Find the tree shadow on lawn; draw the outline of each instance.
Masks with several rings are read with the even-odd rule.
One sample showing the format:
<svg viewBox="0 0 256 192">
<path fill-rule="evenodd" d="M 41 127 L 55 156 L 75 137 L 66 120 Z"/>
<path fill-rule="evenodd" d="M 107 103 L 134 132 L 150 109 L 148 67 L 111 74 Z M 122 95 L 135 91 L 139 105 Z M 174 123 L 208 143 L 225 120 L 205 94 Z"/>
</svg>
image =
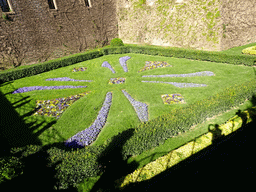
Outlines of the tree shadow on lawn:
<svg viewBox="0 0 256 192">
<path fill-rule="evenodd" d="M 28 111 L 26 104 L 30 102 L 29 97 L 24 97 L 19 94 L 13 94 L 11 99 L 16 100 L 12 103 L 7 99 L 5 95 L 12 93 L 15 89 L 11 84 L 13 82 L 9 82 L 4 84 L 8 86 L 7 89 L 8 93 L 4 94 L 0 91 L 0 102 L 1 106 L 0 115 L 0 145 L 1 155 L 6 155 L 10 149 L 10 148 L 15 147 L 20 147 L 32 144 L 38 145 L 42 145 L 41 141 L 38 138 L 39 135 L 54 124 L 56 123 L 56 120 L 46 124 L 45 126 L 35 133 L 33 132 L 43 125 L 47 121 L 43 120 L 39 125 L 35 116 L 33 122 L 26 123 L 25 118 L 32 115 L 36 111 L 32 110 Z M 14 108 L 28 112 L 21 116 L 19 114 Z"/>
</svg>

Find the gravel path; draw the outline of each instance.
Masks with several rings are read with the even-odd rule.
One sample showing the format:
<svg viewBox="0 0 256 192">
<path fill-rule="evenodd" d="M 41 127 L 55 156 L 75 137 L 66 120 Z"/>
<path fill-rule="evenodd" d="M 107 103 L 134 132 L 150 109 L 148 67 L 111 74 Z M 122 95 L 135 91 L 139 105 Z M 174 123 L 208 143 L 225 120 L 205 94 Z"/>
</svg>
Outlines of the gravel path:
<svg viewBox="0 0 256 192">
<path fill-rule="evenodd" d="M 140 120 L 141 121 L 143 122 L 148 121 L 148 111 L 147 104 L 145 103 L 140 102 L 133 99 L 126 91 L 122 90 L 123 93 L 135 109 L 136 112 L 138 117 Z"/>
</svg>

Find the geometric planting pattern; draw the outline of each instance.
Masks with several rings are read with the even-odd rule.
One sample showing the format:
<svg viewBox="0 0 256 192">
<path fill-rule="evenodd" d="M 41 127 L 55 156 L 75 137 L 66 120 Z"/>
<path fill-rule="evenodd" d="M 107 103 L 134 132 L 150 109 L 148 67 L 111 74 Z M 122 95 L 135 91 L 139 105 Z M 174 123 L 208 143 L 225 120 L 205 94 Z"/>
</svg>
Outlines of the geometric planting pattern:
<svg viewBox="0 0 256 192">
<path fill-rule="evenodd" d="M 108 115 L 112 102 L 112 92 L 108 92 L 106 95 L 105 100 L 100 111 L 99 110 L 98 115 L 94 123 L 90 127 L 85 129 L 86 130 L 81 131 L 65 141 L 65 145 L 70 147 L 79 148 L 89 145 L 94 141 L 95 141 L 102 128 L 103 128 L 107 120 Z M 33 115 L 46 115 L 54 117 L 59 118 L 66 108 L 72 104 L 81 97 L 89 93 L 88 92 L 77 95 L 72 96 L 65 98 L 61 98 L 50 100 L 41 100 L 37 101 L 37 106 L 36 108 L 37 112 Z M 145 122 L 148 121 L 148 104 L 135 100 L 127 91 L 123 89 L 122 91 L 124 95 L 129 101 L 141 122 Z M 12 93 L 21 93 L 29 91 L 38 90 L 64 89 L 69 88 L 83 88 L 88 86 L 75 86 L 67 85 L 65 86 L 41 86 L 23 87 L 16 90 Z M 215 74 L 209 71 L 203 71 L 205 72 L 200 72 L 185 74 L 177 74 L 157 75 L 141 76 L 144 77 L 182 77 L 205 76 L 212 76 Z M 180 104 L 185 103 L 184 98 L 179 94 L 166 94 L 160 96 L 165 104 Z M 153 61 L 147 61 L 145 67 L 137 72 L 142 72 L 146 70 L 150 70 L 158 68 L 171 67 L 173 66 L 165 62 Z M 157 83 L 164 83 L 171 84 L 177 87 L 183 88 L 190 87 L 197 87 L 208 86 L 204 84 L 184 83 L 171 82 L 153 81 L 142 81 L 140 82 Z M 68 77 L 60 77 L 58 78 L 50 78 L 45 81 L 73 81 L 88 82 L 92 82 L 92 80 L 80 80 L 72 79 Z M 126 56 L 119 58 L 119 62 L 122 67 L 124 72 L 128 72 L 126 61 L 132 57 Z M 125 82 L 126 78 L 117 77 L 119 78 L 109 78 L 109 84 L 122 84 Z M 104 61 L 101 66 L 109 69 L 112 73 L 116 73 L 112 66 L 106 61 Z M 83 71 L 88 68 L 79 67 L 81 68 L 74 68 L 72 72 Z"/>
</svg>

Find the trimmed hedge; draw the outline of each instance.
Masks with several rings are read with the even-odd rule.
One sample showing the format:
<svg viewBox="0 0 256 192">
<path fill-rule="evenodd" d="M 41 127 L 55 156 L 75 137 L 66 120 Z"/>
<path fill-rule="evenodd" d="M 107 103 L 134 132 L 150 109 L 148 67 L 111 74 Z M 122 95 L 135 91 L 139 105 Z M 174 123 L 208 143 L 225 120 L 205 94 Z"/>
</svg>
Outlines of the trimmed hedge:
<svg viewBox="0 0 256 192">
<path fill-rule="evenodd" d="M 107 47 L 92 51 L 83 53 L 74 54 L 74 55 L 61 58 L 34 65 L 24 68 L 0 73 L 0 84 L 6 82 L 13 80 L 19 79 L 28 76 L 30 76 L 45 72 L 70 65 L 76 64 L 76 63 L 91 59 L 100 57 L 104 55 L 115 54 L 136 53 L 140 54 L 155 55 L 170 57 L 183 58 L 198 60 L 215 62 L 231 64 L 240 65 L 246 65 L 251 66 L 255 65 L 256 57 L 251 55 L 233 55 L 216 52 L 212 52 L 196 50 L 192 50 L 180 48 L 158 48 L 154 47 L 134 46 L 117 46 L 115 47 Z"/>
<path fill-rule="evenodd" d="M 226 89 L 222 92 L 208 98 L 182 108 L 174 109 L 171 114 L 160 116 L 152 120 L 138 126 L 135 130 L 136 133 L 125 143 L 123 150 L 123 155 L 126 157 L 130 155 L 138 155 L 145 151 L 163 144 L 166 139 L 176 136 L 180 133 L 188 131 L 190 127 L 196 124 L 201 123 L 207 119 L 226 111 L 242 103 L 247 99 L 250 99 L 256 92 L 256 79 L 254 78 L 247 82 L 240 85 L 236 85 L 232 87 Z"/>
<path fill-rule="evenodd" d="M 75 54 L 71 56 L 64 57 L 42 63 L 41 63 L 24 68 L 6 72 L 0 73 L 0 84 L 6 82 L 18 79 L 29 76 L 31 76 L 45 72 L 53 70 L 59 68 L 75 64 L 83 61 L 88 60 L 102 56 L 102 53 L 98 51 L 92 51 L 94 52 L 90 52 Z"/>
</svg>

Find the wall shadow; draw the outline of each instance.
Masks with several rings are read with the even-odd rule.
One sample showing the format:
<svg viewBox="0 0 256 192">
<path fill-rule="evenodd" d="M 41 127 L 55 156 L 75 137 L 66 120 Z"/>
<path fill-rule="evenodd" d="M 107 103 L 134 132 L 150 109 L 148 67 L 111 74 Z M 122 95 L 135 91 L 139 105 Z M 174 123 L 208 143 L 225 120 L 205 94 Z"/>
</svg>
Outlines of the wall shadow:
<svg viewBox="0 0 256 192">
<path fill-rule="evenodd" d="M 136 161 L 132 161 L 132 162 L 128 164 L 126 160 L 125 161 L 122 154 L 122 150 L 123 146 L 128 139 L 134 134 L 134 129 L 129 129 L 127 130 L 122 132 L 116 136 L 114 136 L 112 141 L 100 155 L 97 160 L 99 163 L 104 169 L 103 173 L 100 178 L 94 185 L 90 192 L 105 191 L 118 191 L 115 187 L 115 182 L 117 179 L 124 178 L 127 174 L 131 173 L 136 170 L 139 165 Z M 130 155 L 128 158 L 131 157 Z"/>
<path fill-rule="evenodd" d="M 121 192 L 126 192 L 134 190 L 145 191 L 164 191 L 173 187 L 182 188 L 182 190 L 190 190 L 193 188 L 203 187 L 202 183 L 206 188 L 219 190 L 227 188 L 228 189 L 235 189 L 239 186 L 249 190 L 254 185 L 251 181 L 252 176 L 254 176 L 256 168 L 253 153 L 255 145 L 256 121 L 255 122 L 256 114 L 256 109 L 251 108 L 246 110 L 251 114 L 252 122 L 246 124 L 247 119 L 246 114 L 238 110 L 237 114 L 242 120 L 242 127 L 226 136 L 222 134 L 218 124 L 213 125 L 209 125 L 209 132 L 213 132 L 213 140 L 211 145 L 196 153 L 191 156 L 150 179 L 140 182 L 128 184 Z M 250 100 L 255 107 L 255 96 Z"/>
</svg>

